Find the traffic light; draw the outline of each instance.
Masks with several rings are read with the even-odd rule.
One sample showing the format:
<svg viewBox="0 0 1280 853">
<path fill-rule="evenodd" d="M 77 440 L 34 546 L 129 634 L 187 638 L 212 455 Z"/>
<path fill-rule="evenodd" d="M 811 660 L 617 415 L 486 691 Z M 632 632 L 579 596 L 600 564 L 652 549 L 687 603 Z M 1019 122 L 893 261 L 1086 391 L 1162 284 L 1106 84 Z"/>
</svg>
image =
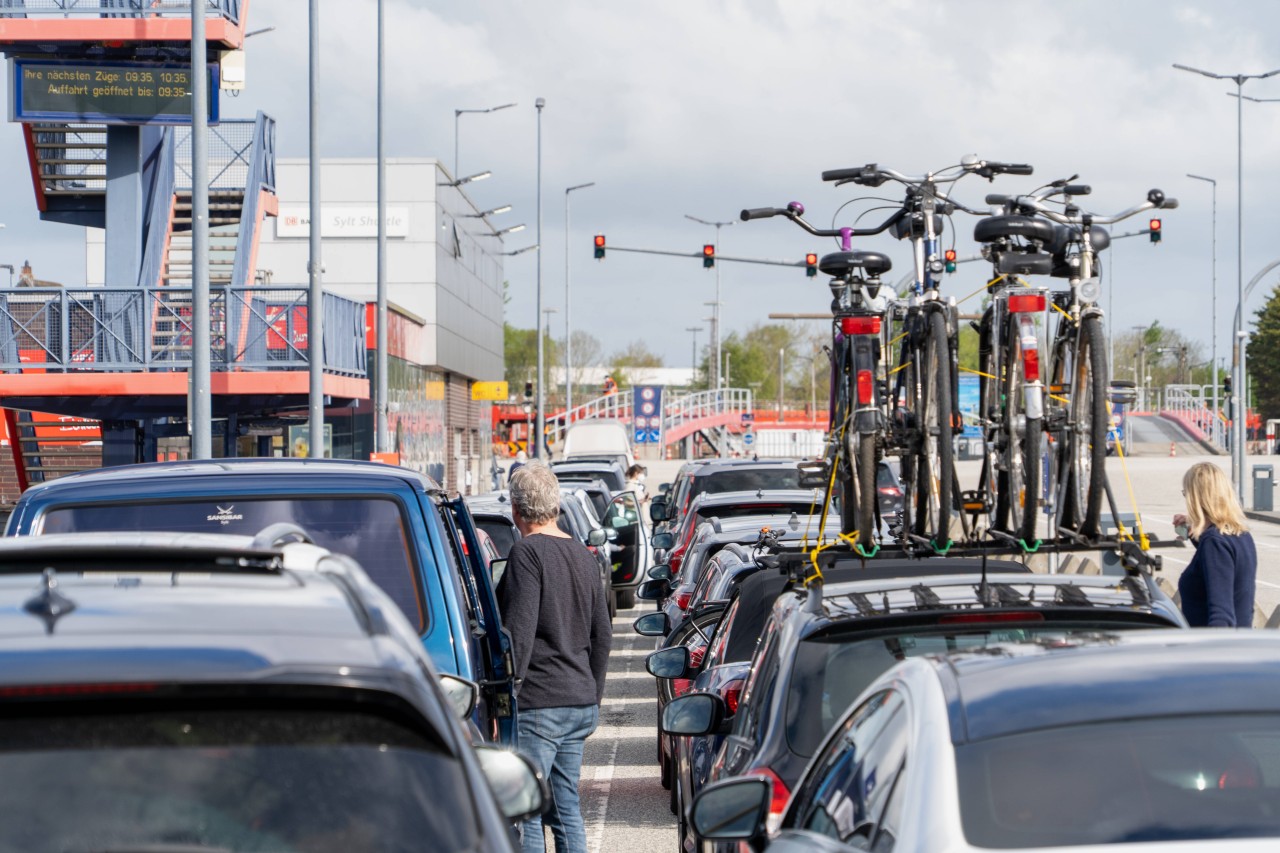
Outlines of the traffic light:
<svg viewBox="0 0 1280 853">
<path fill-rule="evenodd" d="M 814 253 L 809 253 L 805 255 L 806 271 L 806 275 L 809 277 L 813 277 L 817 275 L 818 270 L 817 266 L 818 262 L 818 256 Z"/>
<path fill-rule="evenodd" d="M 606 240 L 605 235 L 599 234 L 594 236 L 594 255 L 595 259 L 605 259 Z"/>
<path fill-rule="evenodd" d="M 528 400 L 532 399 L 534 391 L 533 388 L 533 382 L 529 381 L 525 382 L 524 394 L 524 398 Z"/>
<path fill-rule="evenodd" d="M 1149 237 L 1151 243 L 1157 243 L 1161 242 L 1162 234 L 1161 236 L 1162 223 L 1161 219 L 1153 218 L 1149 224 Z"/>
<path fill-rule="evenodd" d="M 704 244 L 702 249 L 703 259 L 703 264 L 704 268 L 712 268 L 715 264 L 715 246 L 711 244 Z"/>
<path fill-rule="evenodd" d="M 1232 390 L 1232 378 L 1229 373 L 1224 376 L 1222 381 L 1223 391 L 1227 394 L 1231 394 Z"/>
<path fill-rule="evenodd" d="M 956 264 L 957 254 L 954 249 L 949 249 L 944 252 L 945 266 L 945 271 L 948 273 L 954 273 L 956 270 Z"/>
</svg>

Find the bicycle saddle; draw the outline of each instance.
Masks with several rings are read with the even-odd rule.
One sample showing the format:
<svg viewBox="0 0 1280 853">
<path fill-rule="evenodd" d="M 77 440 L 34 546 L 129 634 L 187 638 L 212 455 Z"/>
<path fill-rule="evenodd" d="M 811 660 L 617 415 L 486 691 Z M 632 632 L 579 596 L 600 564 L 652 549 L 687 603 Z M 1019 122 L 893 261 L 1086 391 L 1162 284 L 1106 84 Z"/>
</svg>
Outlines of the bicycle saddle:
<svg viewBox="0 0 1280 853">
<path fill-rule="evenodd" d="M 890 258 L 883 253 L 872 251 L 847 251 L 824 255 L 819 262 L 819 271 L 836 278 L 845 278 L 860 269 L 870 276 L 876 276 L 889 271 L 892 266 Z"/>
<path fill-rule="evenodd" d="M 974 239 L 979 242 L 991 242 L 1002 238 L 1017 237 L 1048 243 L 1054 239 L 1057 226 L 1051 221 L 1038 217 L 1022 215 L 999 215 L 980 220 L 975 227 Z"/>
<path fill-rule="evenodd" d="M 1080 231 L 1078 227 L 1059 224 L 1055 226 L 1055 233 L 1053 239 L 1046 244 L 1045 250 L 1056 255 L 1065 251 L 1069 244 L 1080 240 Z M 1110 234 L 1104 228 L 1094 225 L 1090 231 L 1090 244 L 1096 253 L 1109 247 L 1111 240 Z"/>
</svg>

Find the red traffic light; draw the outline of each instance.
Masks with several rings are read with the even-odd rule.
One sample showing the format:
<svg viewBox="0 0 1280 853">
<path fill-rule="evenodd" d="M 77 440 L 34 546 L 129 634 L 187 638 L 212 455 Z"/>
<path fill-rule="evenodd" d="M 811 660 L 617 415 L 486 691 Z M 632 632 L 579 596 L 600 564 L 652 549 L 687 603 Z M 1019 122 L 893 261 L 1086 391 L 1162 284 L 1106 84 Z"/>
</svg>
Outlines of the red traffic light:
<svg viewBox="0 0 1280 853">
<path fill-rule="evenodd" d="M 945 261 L 950 262 L 955 262 L 957 258 L 957 252 L 953 249 L 949 249 L 944 251 L 944 257 Z"/>
<path fill-rule="evenodd" d="M 714 257 L 715 253 L 715 246 L 711 244 L 704 244 L 702 251 L 703 257 Z"/>
<path fill-rule="evenodd" d="M 606 243 L 606 239 L 604 235 L 596 235 L 594 238 L 594 243 L 595 247 L 600 248 L 605 247 Z"/>
<path fill-rule="evenodd" d="M 814 253 L 808 253 L 805 257 L 805 261 L 806 265 L 811 266 L 815 266 L 818 261 L 818 256 Z"/>
<path fill-rule="evenodd" d="M 1157 232 L 1161 230 L 1162 224 L 1161 219 L 1151 219 L 1149 225 L 1150 231 Z"/>
</svg>

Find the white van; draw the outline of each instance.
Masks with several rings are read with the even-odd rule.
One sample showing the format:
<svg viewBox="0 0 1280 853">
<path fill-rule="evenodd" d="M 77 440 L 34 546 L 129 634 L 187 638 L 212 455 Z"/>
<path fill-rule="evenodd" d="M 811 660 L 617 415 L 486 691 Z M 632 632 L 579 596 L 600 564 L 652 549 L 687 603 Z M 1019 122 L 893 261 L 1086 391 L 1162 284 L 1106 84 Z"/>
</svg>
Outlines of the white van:
<svg viewBox="0 0 1280 853">
<path fill-rule="evenodd" d="M 607 458 L 619 461 L 625 470 L 634 464 L 628 428 L 622 423 L 615 421 L 587 421 L 573 424 L 568 430 L 564 443 L 563 456 L 565 460 L 588 457 L 600 459 Z"/>
</svg>

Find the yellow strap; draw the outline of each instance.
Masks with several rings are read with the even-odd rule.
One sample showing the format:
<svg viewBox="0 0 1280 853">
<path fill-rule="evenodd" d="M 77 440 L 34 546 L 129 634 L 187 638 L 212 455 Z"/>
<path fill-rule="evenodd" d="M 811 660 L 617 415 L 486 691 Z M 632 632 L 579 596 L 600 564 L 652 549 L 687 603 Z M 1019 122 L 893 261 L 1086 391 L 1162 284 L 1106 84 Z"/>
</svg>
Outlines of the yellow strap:
<svg viewBox="0 0 1280 853">
<path fill-rule="evenodd" d="M 888 342 L 888 346 L 891 347 L 903 338 L 907 336 L 908 332 L 904 331 Z"/>
<path fill-rule="evenodd" d="M 974 374 L 992 380 L 997 380 L 997 377 L 987 373 L 975 369 L 967 368 L 962 366 L 957 369 L 963 372 Z"/>
<path fill-rule="evenodd" d="M 909 365 L 910 362 L 904 362 L 904 363 L 890 371 L 886 374 L 886 378 L 895 374 Z"/>
<path fill-rule="evenodd" d="M 1069 320 L 1072 319 L 1069 313 L 1067 312 L 1055 303 L 1051 302 L 1050 303 L 1055 310 L 1056 310 Z"/>
</svg>

